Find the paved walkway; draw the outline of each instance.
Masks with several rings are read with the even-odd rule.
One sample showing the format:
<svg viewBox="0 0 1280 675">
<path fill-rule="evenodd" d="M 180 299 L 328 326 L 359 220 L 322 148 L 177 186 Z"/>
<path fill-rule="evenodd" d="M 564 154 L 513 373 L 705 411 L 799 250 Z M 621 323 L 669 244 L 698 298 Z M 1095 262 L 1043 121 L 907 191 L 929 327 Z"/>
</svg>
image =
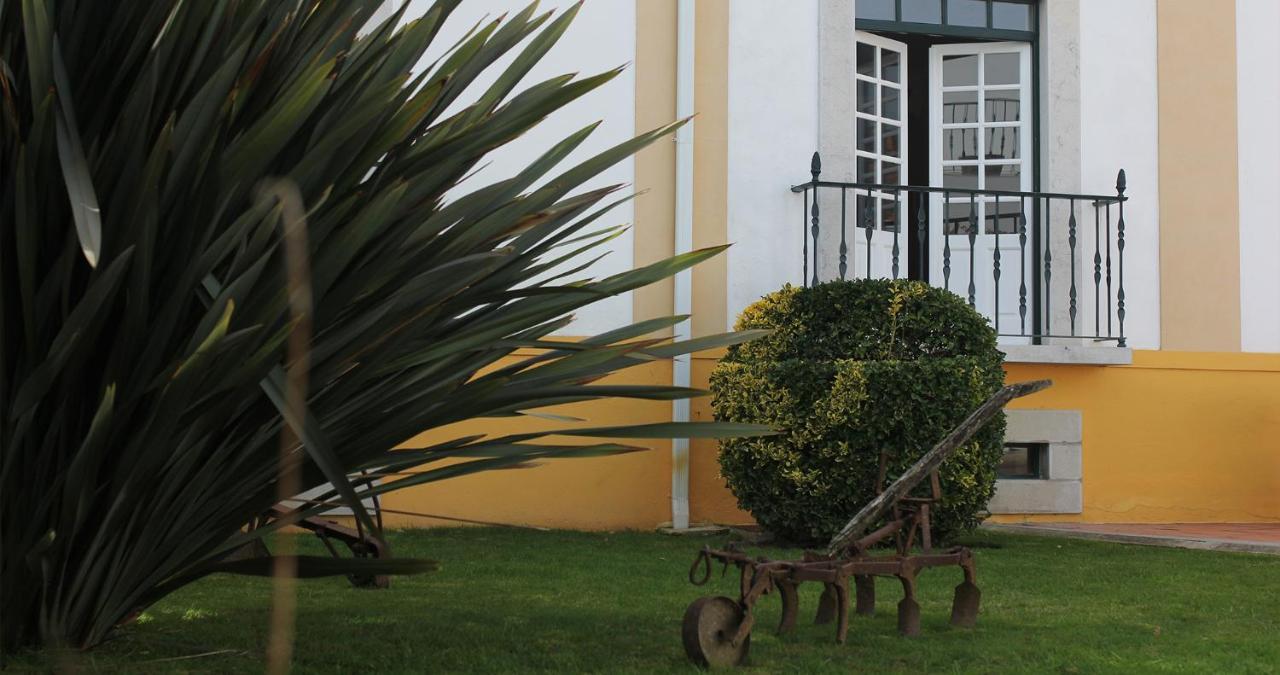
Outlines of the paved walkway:
<svg viewBox="0 0 1280 675">
<path fill-rule="evenodd" d="M 1033 524 L 987 524 L 983 527 L 993 530 L 1050 536 L 1057 536 L 1169 547 L 1261 553 L 1280 555 L 1280 523 L 1205 523 L 1183 524 L 1105 524 L 1037 523 Z"/>
</svg>

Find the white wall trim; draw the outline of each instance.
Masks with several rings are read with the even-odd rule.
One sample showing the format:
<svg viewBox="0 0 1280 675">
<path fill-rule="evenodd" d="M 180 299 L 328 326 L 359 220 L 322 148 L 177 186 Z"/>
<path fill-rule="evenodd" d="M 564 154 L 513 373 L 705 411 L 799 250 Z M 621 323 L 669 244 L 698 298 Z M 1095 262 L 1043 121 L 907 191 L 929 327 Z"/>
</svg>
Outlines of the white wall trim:
<svg viewBox="0 0 1280 675">
<path fill-rule="evenodd" d="M 1280 252 L 1280 227 L 1276 224 L 1280 210 L 1280 110 L 1280 6 L 1276 0 L 1236 0 L 1238 177 L 1239 209 L 1241 349 L 1245 351 L 1280 352 L 1280 267 L 1274 263 Z"/>
<path fill-rule="evenodd" d="M 694 121 L 690 120 L 676 132 L 676 159 L 675 230 L 674 243 L 676 256 L 692 251 L 693 234 Z M 677 12 L 676 119 L 686 119 L 694 114 L 695 48 L 695 0 L 678 0 Z M 671 490 L 672 524 L 674 529 L 680 530 L 689 528 L 689 438 L 673 438 Z M 674 310 L 676 315 L 689 315 L 692 311 L 691 270 L 682 270 L 674 279 Z M 689 387 L 691 382 L 691 356 L 683 353 L 673 360 L 673 387 Z M 686 422 L 690 420 L 691 408 L 689 399 L 673 400 L 673 422 Z M 676 341 L 688 340 L 692 323 L 687 319 L 674 326 Z"/>
<path fill-rule="evenodd" d="M 808 180 L 811 154 L 818 148 L 820 84 L 819 27 L 827 25 L 820 4 L 829 0 L 788 0 L 783 12 L 775 0 L 734 0 L 730 5 L 728 99 L 727 235 L 733 245 L 728 252 L 727 322 L 731 325 L 743 308 L 786 283 L 797 283 L 802 277 L 803 198 L 788 187 Z M 852 0 L 836 0 L 848 3 L 850 31 L 852 27 Z"/>
<path fill-rule="evenodd" d="M 1085 194 L 1114 194 L 1118 169 L 1125 169 L 1127 178 L 1125 217 L 1124 286 L 1126 297 L 1125 334 L 1129 348 L 1158 349 L 1160 345 L 1159 137 L 1158 68 L 1155 0 L 1049 0 L 1041 4 L 1051 14 L 1076 5 L 1074 57 L 1079 69 L 1078 184 Z M 1092 331 L 1095 313 L 1092 289 L 1092 268 L 1081 276 L 1081 300 L 1077 322 Z M 1092 214 L 1081 219 L 1081 238 L 1078 251 L 1089 257 L 1095 249 Z M 1115 325 L 1119 325 L 1114 306 L 1100 308 L 1103 324 L 1110 308 Z M 1054 306 L 1068 308 L 1068 301 L 1055 295 Z M 1057 25 L 1050 23 L 1048 39 L 1052 40 Z M 1055 326 L 1067 327 L 1068 323 L 1055 317 Z M 1112 243 L 1112 255 L 1118 259 L 1118 251 Z M 1060 277 L 1055 269 L 1055 287 Z"/>
</svg>

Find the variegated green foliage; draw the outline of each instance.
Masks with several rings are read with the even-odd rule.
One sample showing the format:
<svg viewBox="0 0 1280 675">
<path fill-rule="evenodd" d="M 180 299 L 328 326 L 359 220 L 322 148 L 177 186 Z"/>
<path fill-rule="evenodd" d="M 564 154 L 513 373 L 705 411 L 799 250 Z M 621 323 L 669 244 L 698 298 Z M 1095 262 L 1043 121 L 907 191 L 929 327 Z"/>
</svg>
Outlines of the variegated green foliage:
<svg viewBox="0 0 1280 675">
<path fill-rule="evenodd" d="M 877 494 L 882 470 L 886 484 L 911 466 L 971 412 L 1004 385 L 1003 358 L 990 323 L 957 295 L 916 280 L 831 281 L 806 288 L 787 286 L 764 297 L 744 310 L 736 324 L 739 329 L 770 330 L 766 337 L 730 348 L 710 376 L 717 419 L 772 425 L 786 432 L 771 438 L 728 438 L 721 443 L 720 470 L 743 508 L 768 530 L 792 542 L 823 545 Z M 943 499 L 931 511 L 934 541 L 944 541 L 976 526 L 993 494 L 1006 422 L 1002 413 L 980 430 L 971 442 L 957 450 L 939 469 Z"/>
<path fill-rule="evenodd" d="M 100 642 L 117 623 L 174 587 L 211 571 L 261 572 L 265 565 L 219 564 L 219 556 L 271 528 L 242 533 L 242 526 L 275 502 L 286 340 L 292 331 L 281 242 L 281 205 L 261 188 L 272 177 L 287 177 L 306 204 L 313 306 L 307 413 L 288 422 L 302 442 L 304 488 L 328 484 L 370 526 L 359 497 L 547 457 L 598 455 L 633 449 L 604 439 L 760 433 L 758 426 L 720 424 L 573 429 L 581 445 L 550 442 L 546 432 L 460 438 L 429 447 L 392 450 L 420 432 L 477 417 L 518 415 L 543 406 L 608 397 L 671 400 L 700 393 L 677 387 L 597 384 L 619 369 L 752 337 L 739 333 L 674 344 L 645 337 L 680 320 L 662 317 L 574 343 L 553 338 L 579 307 L 672 275 L 719 252 L 702 250 L 606 278 L 588 278 L 593 251 L 620 231 L 608 215 L 622 186 L 583 191 L 583 183 L 670 130 L 660 128 L 552 175 L 551 171 L 589 136 L 593 126 L 568 136 L 511 179 L 446 199 L 489 153 L 618 74 L 555 77 L 518 90 L 519 82 L 568 28 L 575 12 L 539 13 L 535 6 L 480 26 L 419 74 L 412 72 L 460 0 L 441 0 L 412 22 L 401 15 L 367 26 L 381 0 L 5 0 L 0 9 L 0 426 L 0 642 L 5 648 L 61 642 L 86 647 Z M 418 471 L 416 477 L 380 485 L 347 479 L 360 470 Z M 303 560 L 302 575 L 353 572 L 357 563 Z M 364 566 L 364 573 L 422 571 L 425 562 L 391 560 Z M 482 88 L 477 78 L 512 51 L 515 58 Z M 543 348 L 541 355 L 499 365 L 521 347 Z"/>
</svg>

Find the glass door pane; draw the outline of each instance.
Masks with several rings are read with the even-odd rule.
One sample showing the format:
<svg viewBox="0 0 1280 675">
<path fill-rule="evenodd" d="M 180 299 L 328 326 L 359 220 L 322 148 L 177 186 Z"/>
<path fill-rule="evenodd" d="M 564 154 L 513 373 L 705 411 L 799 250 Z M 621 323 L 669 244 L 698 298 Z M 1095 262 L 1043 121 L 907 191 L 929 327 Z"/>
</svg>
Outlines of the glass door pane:
<svg viewBox="0 0 1280 675">
<path fill-rule="evenodd" d="M 1029 237 L 1025 248 L 1020 237 L 1021 210 L 1033 205 L 1014 193 L 1029 191 L 1032 185 L 1030 82 L 1030 51 L 1027 43 L 974 43 L 939 45 L 931 48 L 930 115 L 930 170 L 932 184 L 952 190 L 932 197 L 931 206 L 930 243 L 930 282 L 947 288 L 972 302 L 1001 333 L 1024 333 L 1021 310 L 1024 288 L 1032 288 L 1033 243 Z M 1031 317 L 1027 317 L 1027 331 L 1031 328 Z"/>
<path fill-rule="evenodd" d="M 869 33 L 858 31 L 856 47 L 854 129 L 858 187 L 850 204 L 855 206 L 850 214 L 850 277 L 888 277 L 906 276 L 905 235 L 898 232 L 899 209 L 904 209 L 905 194 L 892 189 L 894 185 L 905 185 L 907 180 L 907 135 L 903 126 L 903 116 L 907 108 L 907 49 L 905 44 Z"/>
</svg>

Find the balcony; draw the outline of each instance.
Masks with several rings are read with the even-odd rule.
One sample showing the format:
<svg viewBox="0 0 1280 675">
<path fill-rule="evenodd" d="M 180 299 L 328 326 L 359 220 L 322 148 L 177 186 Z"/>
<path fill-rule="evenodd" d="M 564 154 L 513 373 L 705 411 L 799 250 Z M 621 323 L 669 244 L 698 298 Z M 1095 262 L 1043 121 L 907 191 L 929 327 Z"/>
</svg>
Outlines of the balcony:
<svg viewBox="0 0 1280 675">
<path fill-rule="evenodd" d="M 814 152 L 808 181 L 791 187 L 792 192 L 803 194 L 803 280 L 806 286 L 833 279 L 868 278 L 913 278 L 953 291 L 990 320 L 1003 345 L 1039 345 L 1126 346 L 1124 272 L 1126 180 L 1124 170 L 1118 171 L 1115 194 L 1106 195 L 965 188 L 960 174 L 947 187 L 821 180 L 821 156 Z M 1000 167 L 980 167 L 973 170 L 989 171 Z"/>
</svg>

